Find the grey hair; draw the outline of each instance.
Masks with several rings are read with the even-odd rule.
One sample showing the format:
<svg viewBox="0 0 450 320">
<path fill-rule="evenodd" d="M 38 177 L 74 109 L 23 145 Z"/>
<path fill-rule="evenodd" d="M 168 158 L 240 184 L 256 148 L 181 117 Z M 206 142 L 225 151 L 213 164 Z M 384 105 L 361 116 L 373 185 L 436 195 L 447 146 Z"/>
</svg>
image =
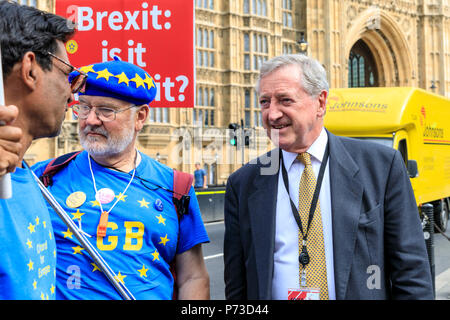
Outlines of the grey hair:
<svg viewBox="0 0 450 320">
<path fill-rule="evenodd" d="M 301 83 L 303 88 L 310 96 L 317 97 L 323 91 L 329 92 L 329 86 L 325 69 L 320 62 L 303 54 L 288 54 L 275 57 L 263 63 L 260 69 L 260 73 L 255 87 L 258 94 L 260 93 L 260 83 L 261 79 L 276 70 L 284 66 L 295 65 L 299 66 Z"/>
</svg>

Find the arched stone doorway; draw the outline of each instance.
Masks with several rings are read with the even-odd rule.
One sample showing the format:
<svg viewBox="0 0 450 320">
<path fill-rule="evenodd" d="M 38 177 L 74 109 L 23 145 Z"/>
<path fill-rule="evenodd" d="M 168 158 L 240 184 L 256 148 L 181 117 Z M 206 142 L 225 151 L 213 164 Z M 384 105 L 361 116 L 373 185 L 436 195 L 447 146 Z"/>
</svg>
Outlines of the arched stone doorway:
<svg viewBox="0 0 450 320">
<path fill-rule="evenodd" d="M 397 22 L 386 12 L 377 8 L 369 8 L 361 13 L 354 21 L 349 29 L 345 44 L 345 64 L 347 67 L 346 87 L 357 86 L 351 77 L 354 74 L 353 65 L 350 65 L 350 59 L 362 54 L 364 54 L 372 69 L 374 85 L 383 87 L 402 86 L 416 86 L 418 81 L 415 76 L 414 59 L 405 36 Z M 370 79 L 364 78 L 364 86 L 370 86 Z"/>
</svg>

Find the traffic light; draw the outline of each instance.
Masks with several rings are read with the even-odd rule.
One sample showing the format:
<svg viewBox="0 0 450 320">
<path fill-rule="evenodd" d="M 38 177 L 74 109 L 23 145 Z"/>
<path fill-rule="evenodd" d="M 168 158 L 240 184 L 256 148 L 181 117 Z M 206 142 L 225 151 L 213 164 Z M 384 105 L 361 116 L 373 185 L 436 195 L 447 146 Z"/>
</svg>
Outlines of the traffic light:
<svg viewBox="0 0 450 320">
<path fill-rule="evenodd" d="M 228 128 L 233 131 L 229 131 L 229 142 L 231 146 L 237 147 L 238 143 L 238 138 L 236 134 L 236 131 L 239 127 L 240 126 L 236 123 L 230 123 L 228 127 Z"/>
<path fill-rule="evenodd" d="M 250 146 L 250 139 L 253 133 L 254 132 L 250 129 L 245 129 L 244 132 L 244 145 L 246 146 Z"/>
</svg>

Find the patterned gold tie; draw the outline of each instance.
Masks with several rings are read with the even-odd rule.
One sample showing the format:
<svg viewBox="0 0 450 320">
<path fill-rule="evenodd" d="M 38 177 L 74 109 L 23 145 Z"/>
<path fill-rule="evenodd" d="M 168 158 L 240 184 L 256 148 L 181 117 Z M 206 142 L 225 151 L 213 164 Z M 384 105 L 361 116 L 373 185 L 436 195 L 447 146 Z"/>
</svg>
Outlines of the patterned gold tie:
<svg viewBox="0 0 450 320">
<path fill-rule="evenodd" d="M 307 287 L 312 288 L 320 288 L 320 300 L 328 300 L 328 295 L 327 276 L 325 254 L 323 234 L 322 220 L 320 208 L 320 202 L 318 201 L 311 224 L 307 239 L 307 249 L 310 257 L 310 261 L 305 267 L 307 283 Z M 310 207 L 316 185 L 316 179 L 312 168 L 310 154 L 305 152 L 297 156 L 297 159 L 302 162 L 305 166 L 301 177 L 299 191 L 299 213 L 302 224 L 303 232 L 306 232 L 308 222 Z M 303 246 L 302 244 L 303 236 L 299 229 L 299 256 Z M 300 275 L 304 267 L 300 264 Z"/>
</svg>

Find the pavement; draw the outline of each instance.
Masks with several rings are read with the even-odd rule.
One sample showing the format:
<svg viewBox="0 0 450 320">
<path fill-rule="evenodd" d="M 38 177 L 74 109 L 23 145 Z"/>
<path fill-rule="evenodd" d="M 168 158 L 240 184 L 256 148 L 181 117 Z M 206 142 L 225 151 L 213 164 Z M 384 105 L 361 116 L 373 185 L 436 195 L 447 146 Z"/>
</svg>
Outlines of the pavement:
<svg viewBox="0 0 450 320">
<path fill-rule="evenodd" d="M 211 242 L 208 244 L 204 245 L 204 253 L 206 265 L 211 277 L 211 299 L 216 300 L 224 300 L 223 265 L 223 234 L 224 228 L 223 221 L 212 223 L 207 223 L 206 226 Z M 450 241 L 440 234 L 434 234 L 435 278 L 436 300 L 450 300 Z M 445 234 L 450 239 L 450 225 Z"/>
<path fill-rule="evenodd" d="M 436 233 L 434 235 L 434 246 L 435 268 L 435 272 L 436 276 L 435 278 L 436 300 L 450 300 L 450 241 L 446 238 L 450 238 L 450 224 L 445 233 L 445 238 L 442 234 Z"/>
<path fill-rule="evenodd" d="M 450 300 L 450 269 L 447 269 L 447 270 L 441 273 L 437 276 L 436 277 L 436 300 Z"/>
</svg>

